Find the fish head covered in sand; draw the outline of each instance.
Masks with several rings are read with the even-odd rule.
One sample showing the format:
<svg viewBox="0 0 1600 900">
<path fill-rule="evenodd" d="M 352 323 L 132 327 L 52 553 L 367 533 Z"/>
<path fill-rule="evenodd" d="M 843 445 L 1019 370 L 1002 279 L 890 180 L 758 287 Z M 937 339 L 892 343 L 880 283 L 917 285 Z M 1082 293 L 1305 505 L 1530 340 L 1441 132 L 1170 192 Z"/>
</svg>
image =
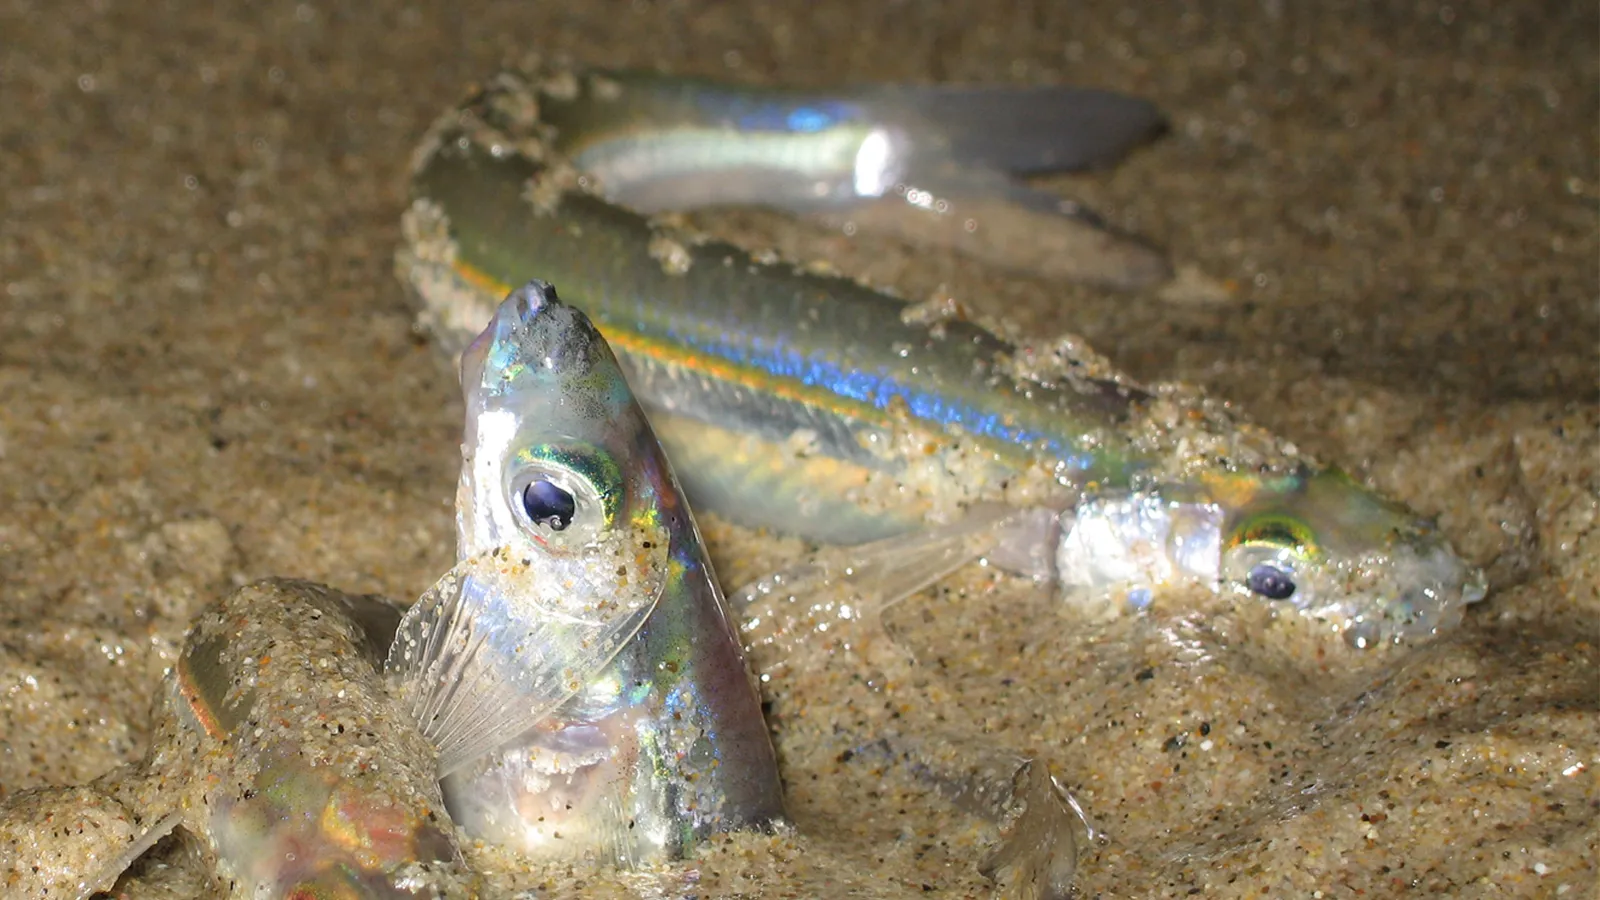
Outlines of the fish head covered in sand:
<svg viewBox="0 0 1600 900">
<path fill-rule="evenodd" d="M 1464 563 L 1433 524 L 1412 511 L 1369 490 L 1340 471 L 1301 467 L 1282 473 L 1209 472 L 1189 483 L 1091 498 L 1070 513 L 1055 557 L 1058 571 L 1066 588 L 1140 608 L 1150 602 L 1153 589 L 1172 582 L 1194 581 L 1259 600 L 1287 604 L 1310 618 L 1326 621 L 1354 647 L 1430 636 L 1459 622 L 1464 607 L 1482 599 L 1487 591 L 1481 571 Z"/>
<path fill-rule="evenodd" d="M 692 517 L 664 454 L 608 346 L 584 314 L 560 302 L 550 285 L 533 282 L 511 293 L 462 359 L 466 422 L 458 511 L 460 564 L 419 605 L 459 609 L 442 641 L 436 637 L 444 617 L 424 610 L 390 657 L 410 692 L 419 722 L 440 747 L 445 801 L 456 821 L 473 836 L 533 858 L 588 858 L 627 865 L 678 857 L 711 833 L 771 824 L 783 818 L 780 782 L 760 703 Z M 455 647 L 486 646 L 469 664 Z"/>
</svg>

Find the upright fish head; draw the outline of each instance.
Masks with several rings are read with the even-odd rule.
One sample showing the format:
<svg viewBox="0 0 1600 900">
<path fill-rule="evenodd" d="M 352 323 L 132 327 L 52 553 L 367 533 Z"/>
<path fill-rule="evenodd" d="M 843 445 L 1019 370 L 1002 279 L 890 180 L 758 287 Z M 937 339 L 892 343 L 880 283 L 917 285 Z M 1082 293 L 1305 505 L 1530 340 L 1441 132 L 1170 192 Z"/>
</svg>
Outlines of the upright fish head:
<svg viewBox="0 0 1600 900">
<path fill-rule="evenodd" d="M 1338 470 L 1300 471 L 1278 476 L 1228 475 L 1207 479 L 1207 490 L 1222 509 L 1219 575 L 1224 587 L 1268 600 L 1288 602 L 1311 615 L 1332 622 L 1352 645 L 1359 647 L 1435 633 L 1458 622 L 1464 607 L 1485 597 L 1484 575 L 1460 559 L 1434 524 L 1401 505 L 1377 495 Z"/>
<path fill-rule="evenodd" d="M 666 515 L 678 500 L 667 486 L 670 471 L 609 347 L 584 315 L 559 301 L 552 286 L 535 280 L 507 296 L 487 327 L 462 356 L 461 371 L 466 411 L 462 472 L 457 505 L 460 558 L 466 558 L 502 546 L 534 548 L 559 558 L 626 532 L 665 544 Z"/>
<path fill-rule="evenodd" d="M 523 580 L 596 597 L 644 591 L 660 597 L 636 635 L 557 709 L 446 776 L 443 786 L 454 820 L 473 836 L 536 857 L 587 856 L 639 864 L 681 855 L 709 833 L 763 825 L 782 816 L 781 791 L 760 704 L 688 507 L 659 443 L 604 339 L 582 313 L 561 303 L 550 285 L 535 281 L 512 293 L 461 360 L 467 424 L 458 499 L 459 554 L 466 561 L 507 546 L 535 577 Z M 520 638 L 503 660 L 513 666 L 548 667 L 592 656 L 587 645 L 551 644 L 525 655 Z M 485 605 L 491 611 L 520 602 L 508 597 Z M 555 609 L 559 597 L 533 606 Z"/>
</svg>

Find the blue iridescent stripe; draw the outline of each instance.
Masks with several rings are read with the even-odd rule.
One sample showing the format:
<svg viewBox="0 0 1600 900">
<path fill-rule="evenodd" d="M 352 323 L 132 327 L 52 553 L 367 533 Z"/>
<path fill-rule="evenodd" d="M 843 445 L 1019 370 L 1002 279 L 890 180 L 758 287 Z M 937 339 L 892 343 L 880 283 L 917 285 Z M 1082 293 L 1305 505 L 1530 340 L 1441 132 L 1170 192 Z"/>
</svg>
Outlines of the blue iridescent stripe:
<svg viewBox="0 0 1600 900">
<path fill-rule="evenodd" d="M 821 100 L 805 103 L 758 100 L 742 95 L 706 94 L 698 99 L 703 112 L 714 118 L 727 118 L 739 131 L 809 134 L 860 120 L 864 114 L 857 105 L 843 101 Z"/>
<path fill-rule="evenodd" d="M 776 379 L 787 379 L 886 411 L 898 398 L 914 416 L 944 428 L 958 427 L 963 433 L 997 442 L 1045 450 L 1070 471 L 1088 471 L 1097 464 L 1092 455 L 1067 445 L 1060 436 L 1006 423 L 1006 414 L 979 407 L 871 371 L 847 370 L 831 362 L 777 349 L 768 351 L 759 346 L 741 346 L 699 333 L 686 333 L 673 329 L 667 337 L 693 350 L 757 370 Z"/>
</svg>

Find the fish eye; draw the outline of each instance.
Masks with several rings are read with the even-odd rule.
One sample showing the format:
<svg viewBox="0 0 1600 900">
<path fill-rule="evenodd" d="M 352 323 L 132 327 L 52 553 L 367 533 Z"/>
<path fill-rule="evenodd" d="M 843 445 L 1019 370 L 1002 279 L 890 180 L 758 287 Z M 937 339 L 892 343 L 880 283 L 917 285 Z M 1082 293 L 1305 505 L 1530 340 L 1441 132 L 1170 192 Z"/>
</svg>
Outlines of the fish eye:
<svg viewBox="0 0 1600 900">
<path fill-rule="evenodd" d="M 605 455 L 593 453 L 584 447 L 541 445 L 522 450 L 508 468 L 503 497 L 518 527 L 528 538 L 550 547 L 578 548 L 606 534 L 615 515 L 620 479 Z"/>
<path fill-rule="evenodd" d="M 1296 585 L 1292 575 L 1280 567 L 1271 563 L 1259 563 L 1250 569 L 1246 578 L 1246 585 L 1251 592 L 1270 600 L 1286 600 L 1296 592 Z"/>
<path fill-rule="evenodd" d="M 577 512 L 577 502 L 571 492 L 545 479 L 538 479 L 529 482 L 522 490 L 519 498 L 525 515 L 530 522 L 547 527 L 553 531 L 564 531 L 570 526 Z"/>
</svg>

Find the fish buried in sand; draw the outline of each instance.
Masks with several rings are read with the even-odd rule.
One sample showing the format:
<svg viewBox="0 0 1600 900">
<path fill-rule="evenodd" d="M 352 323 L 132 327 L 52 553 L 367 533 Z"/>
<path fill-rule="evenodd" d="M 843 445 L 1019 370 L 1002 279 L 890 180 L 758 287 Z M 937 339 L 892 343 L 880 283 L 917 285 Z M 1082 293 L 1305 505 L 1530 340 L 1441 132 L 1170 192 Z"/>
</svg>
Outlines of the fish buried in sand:
<svg viewBox="0 0 1600 900">
<path fill-rule="evenodd" d="M 400 618 L 400 610 L 377 597 L 347 595 L 306 581 L 270 580 L 244 587 L 201 613 L 159 695 L 157 730 L 144 761 L 111 772 L 88 785 L 27 791 L 0 804 L 0 884 L 6 896 L 83 898 L 112 888 L 139 857 L 171 833 L 187 836 L 212 868 L 216 895 L 245 900 L 415 900 L 475 895 L 477 883 L 461 864 L 439 794 L 432 747 L 393 708 L 377 663 Z"/>
<path fill-rule="evenodd" d="M 724 242 L 688 242 L 587 188 L 561 150 L 592 152 L 568 131 L 582 112 L 559 103 L 591 103 L 598 118 L 620 97 L 649 108 L 646 94 L 569 85 L 561 102 L 550 80 L 512 72 L 439 120 L 419 152 L 398 267 L 443 346 L 455 352 L 487 322 L 501 296 L 532 273 L 555 280 L 606 336 L 698 508 L 749 526 L 767 527 L 829 545 L 871 544 L 861 558 L 897 560 L 890 584 L 857 586 L 886 600 L 927 582 L 903 577 L 922 557 L 939 558 L 929 571 L 985 556 L 998 566 L 1060 584 L 1066 597 L 1087 609 L 1116 612 L 1144 607 L 1162 588 L 1189 583 L 1274 604 L 1325 624 L 1356 647 L 1426 636 L 1451 626 L 1485 591 L 1481 573 L 1463 563 L 1431 522 L 1240 420 L 1221 405 L 1180 389 L 1140 387 L 1101 364 L 1024 350 L 963 319 L 921 321 L 902 301 L 849 280 L 759 260 Z M 700 143 L 701 183 L 741 174 L 745 164 L 712 154 Z M 644 156 L 630 184 L 675 178 L 676 168 L 652 168 Z M 969 512 L 994 501 L 1016 513 L 998 522 Z M 762 164 L 799 174 L 805 166 L 779 155 Z M 673 203 L 693 204 L 690 193 L 673 191 Z"/>
<path fill-rule="evenodd" d="M 630 866 L 680 856 L 711 833 L 769 825 L 783 819 L 780 781 L 758 697 L 695 525 L 666 457 L 607 344 L 582 312 L 561 303 L 549 285 L 534 281 L 508 296 L 461 360 L 467 417 L 457 507 L 460 564 L 408 612 L 390 654 L 389 668 L 424 732 L 440 746 L 445 803 L 468 834 L 536 858 L 586 858 Z"/>
</svg>

